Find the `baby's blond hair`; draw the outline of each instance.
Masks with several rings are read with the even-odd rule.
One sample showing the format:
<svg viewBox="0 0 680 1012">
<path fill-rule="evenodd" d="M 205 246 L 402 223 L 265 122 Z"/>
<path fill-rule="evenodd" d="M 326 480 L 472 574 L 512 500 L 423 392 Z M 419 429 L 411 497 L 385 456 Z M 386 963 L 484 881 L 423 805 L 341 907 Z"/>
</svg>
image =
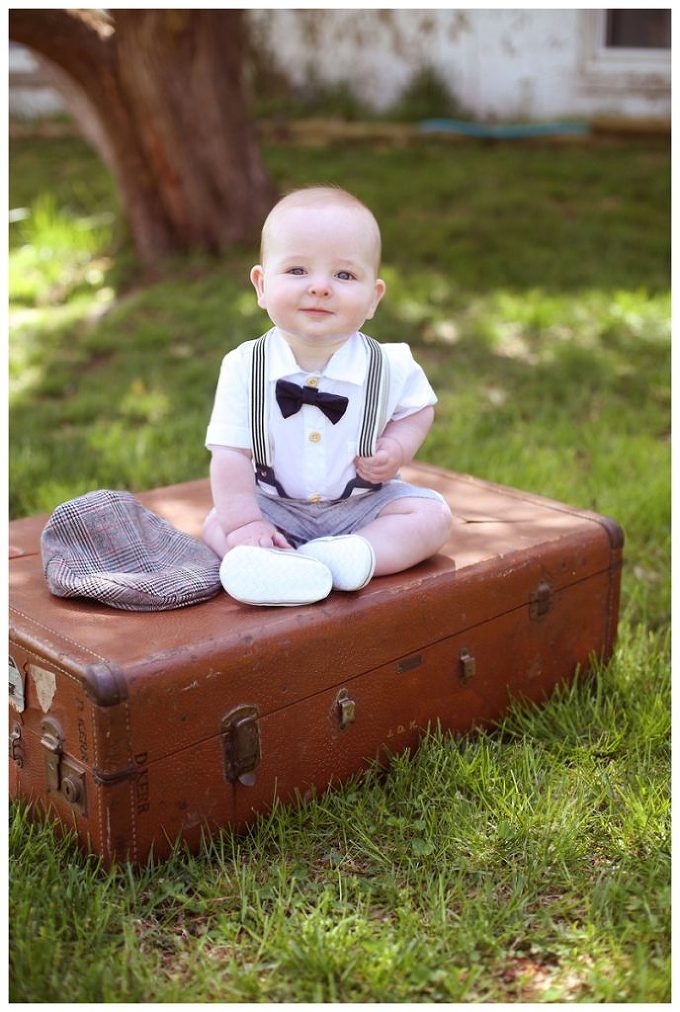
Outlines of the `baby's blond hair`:
<svg viewBox="0 0 680 1012">
<path fill-rule="evenodd" d="M 261 262 L 264 263 L 268 239 L 280 212 L 293 207 L 325 208 L 332 204 L 354 208 L 365 216 L 367 225 L 372 234 L 372 239 L 375 246 L 375 266 L 377 271 L 380 263 L 381 251 L 381 236 L 379 227 L 374 215 L 366 205 L 351 193 L 339 187 L 331 185 L 303 187 L 290 192 L 279 200 L 269 213 L 264 223 L 262 230 L 260 253 Z"/>
</svg>

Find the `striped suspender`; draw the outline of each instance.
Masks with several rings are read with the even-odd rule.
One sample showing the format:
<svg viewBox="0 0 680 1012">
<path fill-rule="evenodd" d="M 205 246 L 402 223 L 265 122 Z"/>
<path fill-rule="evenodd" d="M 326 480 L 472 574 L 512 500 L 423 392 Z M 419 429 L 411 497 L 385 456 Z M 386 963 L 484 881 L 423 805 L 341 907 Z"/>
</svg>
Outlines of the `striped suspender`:
<svg viewBox="0 0 680 1012">
<path fill-rule="evenodd" d="M 387 358 L 378 342 L 372 338 L 362 334 L 362 338 L 369 354 L 363 417 L 359 433 L 358 448 L 358 456 L 365 457 L 374 455 L 377 441 L 383 430 L 387 421 L 386 413 L 389 390 L 389 370 Z"/>
<path fill-rule="evenodd" d="M 268 410 L 267 397 L 268 387 L 266 369 L 266 356 L 265 352 L 267 333 L 254 343 L 251 367 L 250 402 L 250 421 L 252 448 L 254 460 L 256 467 L 271 466 L 271 455 L 269 441 L 267 434 L 267 414 Z"/>
<path fill-rule="evenodd" d="M 389 388 L 389 368 L 387 358 L 380 344 L 372 338 L 361 334 L 369 356 L 362 421 L 359 429 L 358 456 L 372 456 L 375 452 L 376 442 L 385 426 Z M 266 344 L 268 333 L 254 342 L 251 369 L 250 400 L 250 423 L 253 457 L 257 469 L 271 468 L 271 451 L 267 428 L 268 412 L 268 387 L 266 365 Z"/>
</svg>

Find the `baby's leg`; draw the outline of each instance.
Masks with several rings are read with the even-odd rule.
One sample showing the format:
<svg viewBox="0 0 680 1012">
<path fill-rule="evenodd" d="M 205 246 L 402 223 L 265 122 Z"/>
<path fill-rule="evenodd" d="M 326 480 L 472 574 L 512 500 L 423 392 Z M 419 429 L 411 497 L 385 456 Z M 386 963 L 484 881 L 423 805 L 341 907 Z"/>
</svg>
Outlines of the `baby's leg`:
<svg viewBox="0 0 680 1012">
<path fill-rule="evenodd" d="M 394 500 L 385 507 L 374 521 L 355 532 L 370 542 L 374 549 L 376 560 L 375 575 L 386 575 L 402 571 L 436 554 L 448 539 L 452 523 L 452 517 L 448 505 L 435 499 L 411 497 Z"/>
</svg>

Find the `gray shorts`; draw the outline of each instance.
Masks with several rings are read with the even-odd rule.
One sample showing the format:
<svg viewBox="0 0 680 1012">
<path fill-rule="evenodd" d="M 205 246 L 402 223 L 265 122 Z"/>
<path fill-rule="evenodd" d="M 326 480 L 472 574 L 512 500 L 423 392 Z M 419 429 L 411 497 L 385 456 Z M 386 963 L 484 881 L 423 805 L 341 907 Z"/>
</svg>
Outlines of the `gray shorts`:
<svg viewBox="0 0 680 1012">
<path fill-rule="evenodd" d="M 383 484 L 378 490 L 340 500 L 312 503 L 308 501 L 275 497 L 257 491 L 257 502 L 264 518 L 277 528 L 294 548 L 319 537 L 343 535 L 353 533 L 372 522 L 388 504 L 400 498 L 422 498 L 445 502 L 444 498 L 436 491 L 407 483 L 398 479 L 393 479 Z"/>
</svg>

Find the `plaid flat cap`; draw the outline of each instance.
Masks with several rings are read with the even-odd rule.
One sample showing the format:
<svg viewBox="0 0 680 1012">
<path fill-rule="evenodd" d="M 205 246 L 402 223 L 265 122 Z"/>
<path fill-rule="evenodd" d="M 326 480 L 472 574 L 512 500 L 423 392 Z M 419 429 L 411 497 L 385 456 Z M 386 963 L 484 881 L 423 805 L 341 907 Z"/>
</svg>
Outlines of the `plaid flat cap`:
<svg viewBox="0 0 680 1012">
<path fill-rule="evenodd" d="M 207 545 L 174 527 L 164 519 L 145 508 L 130 492 L 97 490 L 61 504 L 50 517 L 41 535 L 41 552 L 45 576 L 50 592 L 59 597 L 87 597 L 120 609 L 134 611 L 158 611 L 188 606 L 212 598 L 222 589 L 219 577 L 220 559 Z"/>
</svg>

